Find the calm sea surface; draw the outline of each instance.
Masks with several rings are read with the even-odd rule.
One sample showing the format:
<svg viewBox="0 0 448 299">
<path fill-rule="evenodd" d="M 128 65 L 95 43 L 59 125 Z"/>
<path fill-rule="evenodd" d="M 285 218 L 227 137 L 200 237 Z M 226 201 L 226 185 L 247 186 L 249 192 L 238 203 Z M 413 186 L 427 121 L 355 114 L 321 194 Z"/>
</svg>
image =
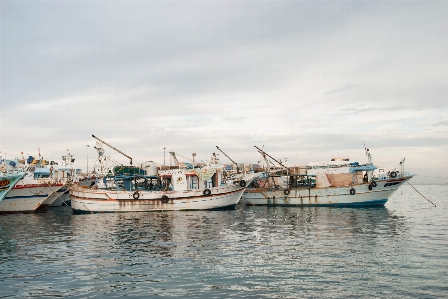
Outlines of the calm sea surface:
<svg viewBox="0 0 448 299">
<path fill-rule="evenodd" d="M 414 187 L 438 206 L 434 207 L 409 186 L 405 185 L 394 194 L 384 208 L 316 208 L 254 207 L 240 206 L 234 211 L 161 212 L 72 215 L 70 207 L 52 208 L 43 213 L 6 215 L 0 216 L 0 298 L 52 297 L 93 298 L 133 297 L 250 298 L 448 298 L 448 185 L 438 186 L 419 185 Z"/>
</svg>

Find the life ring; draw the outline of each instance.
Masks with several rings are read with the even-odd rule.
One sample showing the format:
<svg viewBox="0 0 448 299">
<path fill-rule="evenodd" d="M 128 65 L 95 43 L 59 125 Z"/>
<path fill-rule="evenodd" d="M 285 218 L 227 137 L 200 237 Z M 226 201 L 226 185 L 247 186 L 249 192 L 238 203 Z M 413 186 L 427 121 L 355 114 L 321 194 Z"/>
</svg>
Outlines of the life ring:
<svg viewBox="0 0 448 299">
<path fill-rule="evenodd" d="M 350 194 L 353 195 L 356 193 L 355 189 L 353 188 L 350 189 Z"/>
<path fill-rule="evenodd" d="M 377 183 L 375 181 L 371 181 L 371 185 L 374 187 L 377 187 Z"/>
<path fill-rule="evenodd" d="M 169 201 L 169 199 L 167 195 L 163 195 L 161 199 L 162 203 L 168 203 Z"/>
<path fill-rule="evenodd" d="M 290 191 L 291 190 L 288 189 L 284 190 L 284 194 L 287 195 L 291 194 L 290 193 Z"/>
<path fill-rule="evenodd" d="M 139 199 L 140 195 L 138 191 L 135 191 L 133 194 L 133 198 L 135 199 Z"/>
<path fill-rule="evenodd" d="M 241 180 L 239 183 L 239 184 L 241 187 L 245 187 L 246 185 L 246 181 L 245 180 Z"/>
<path fill-rule="evenodd" d="M 370 190 L 374 189 L 373 188 L 372 184 L 369 184 L 368 189 Z"/>
<path fill-rule="evenodd" d="M 210 189 L 206 189 L 203 191 L 203 195 L 208 196 L 212 195 L 211 194 L 211 190 Z"/>
<path fill-rule="evenodd" d="M 394 171 L 393 170 L 390 174 L 391 179 L 392 178 L 396 178 L 397 177 L 397 173 Z"/>
</svg>

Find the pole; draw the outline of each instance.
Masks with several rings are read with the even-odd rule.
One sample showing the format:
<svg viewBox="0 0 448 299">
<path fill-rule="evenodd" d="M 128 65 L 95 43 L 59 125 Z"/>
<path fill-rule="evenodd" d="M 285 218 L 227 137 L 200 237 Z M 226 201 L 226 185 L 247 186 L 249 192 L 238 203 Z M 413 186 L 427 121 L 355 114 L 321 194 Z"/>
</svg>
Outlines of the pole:
<svg viewBox="0 0 448 299">
<path fill-rule="evenodd" d="M 232 163 L 236 164 L 237 169 L 237 173 L 239 173 L 239 169 L 238 164 L 234 161 L 224 152 L 217 146 L 215 147 L 224 154 Z M 244 164 L 243 167 L 244 169 Z"/>
<path fill-rule="evenodd" d="M 164 167 L 166 165 L 165 162 L 165 153 L 166 147 L 163 148 L 164 152 Z"/>
<path fill-rule="evenodd" d="M 132 158 L 124 153 L 113 146 L 109 144 L 92 134 L 92 137 L 98 140 L 104 144 L 110 147 L 121 154 L 130 159 L 130 165 L 132 165 Z"/>
<path fill-rule="evenodd" d="M 87 154 L 87 168 L 86 175 L 88 172 L 88 150 L 90 146 L 88 145 L 86 145 L 87 151 L 86 150 Z"/>
</svg>

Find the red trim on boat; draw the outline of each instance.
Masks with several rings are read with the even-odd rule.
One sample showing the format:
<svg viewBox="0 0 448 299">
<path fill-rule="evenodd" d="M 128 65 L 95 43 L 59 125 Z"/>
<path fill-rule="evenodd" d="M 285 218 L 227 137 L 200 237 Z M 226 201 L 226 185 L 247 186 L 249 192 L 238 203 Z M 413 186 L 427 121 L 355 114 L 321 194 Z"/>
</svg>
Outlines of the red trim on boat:
<svg viewBox="0 0 448 299">
<path fill-rule="evenodd" d="M 18 185 L 14 186 L 13 189 L 23 189 L 27 188 L 42 187 L 49 187 L 62 186 L 65 184 L 59 183 L 57 184 L 36 184 Z"/>
</svg>

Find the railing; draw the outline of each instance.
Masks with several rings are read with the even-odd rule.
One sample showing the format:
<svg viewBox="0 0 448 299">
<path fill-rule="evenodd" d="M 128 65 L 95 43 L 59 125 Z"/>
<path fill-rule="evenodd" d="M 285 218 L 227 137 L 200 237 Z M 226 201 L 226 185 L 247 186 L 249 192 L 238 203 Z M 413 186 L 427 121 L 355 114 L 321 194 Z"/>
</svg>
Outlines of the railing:
<svg viewBox="0 0 448 299">
<path fill-rule="evenodd" d="M 412 176 L 412 174 L 408 172 L 404 172 L 402 173 L 399 171 L 390 171 L 392 172 L 377 174 L 372 177 L 374 181 L 375 180 L 383 180 L 400 178 Z"/>
<path fill-rule="evenodd" d="M 8 175 L 22 173 L 25 171 L 21 168 L 16 166 L 19 164 L 18 161 L 10 160 L 6 160 L 4 159 L 0 161 L 0 174 L 4 174 Z M 14 166 L 9 162 L 14 162 L 15 165 Z"/>
</svg>

